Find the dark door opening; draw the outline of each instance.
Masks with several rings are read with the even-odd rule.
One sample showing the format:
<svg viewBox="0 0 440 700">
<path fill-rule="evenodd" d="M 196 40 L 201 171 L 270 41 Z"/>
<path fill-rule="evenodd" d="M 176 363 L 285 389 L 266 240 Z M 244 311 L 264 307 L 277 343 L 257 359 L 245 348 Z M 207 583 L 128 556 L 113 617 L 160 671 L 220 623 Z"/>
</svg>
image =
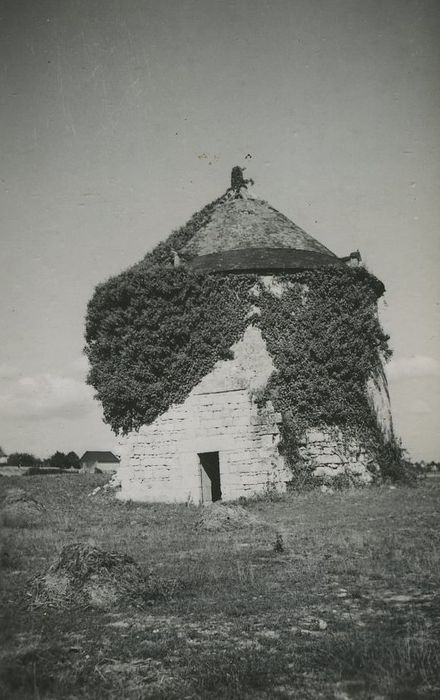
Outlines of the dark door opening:
<svg viewBox="0 0 440 700">
<path fill-rule="evenodd" d="M 214 502 L 220 500 L 222 495 L 221 490 L 220 476 L 219 453 L 217 452 L 209 452 L 199 454 L 199 458 L 201 467 L 201 480 L 202 502 Z"/>
</svg>

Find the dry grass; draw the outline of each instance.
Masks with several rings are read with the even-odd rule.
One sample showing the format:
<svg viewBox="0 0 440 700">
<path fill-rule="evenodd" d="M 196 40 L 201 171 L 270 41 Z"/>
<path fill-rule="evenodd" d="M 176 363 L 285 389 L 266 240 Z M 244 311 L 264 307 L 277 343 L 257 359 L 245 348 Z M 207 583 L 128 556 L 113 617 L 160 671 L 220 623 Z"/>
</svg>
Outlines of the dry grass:
<svg viewBox="0 0 440 700">
<path fill-rule="evenodd" d="M 132 558 L 120 553 L 110 552 L 89 544 L 73 543 L 64 546 L 58 557 L 45 572 L 36 578 L 33 588 L 34 598 L 33 607 L 64 607 L 69 605 L 86 607 L 91 606 L 110 609 L 123 600 L 141 604 L 148 592 L 148 581 Z"/>
<path fill-rule="evenodd" d="M 106 477 L 53 475 L 3 479 L 0 488 L 22 487 L 46 508 L 44 522 L 34 527 L 4 527 L 2 534 L 2 651 L 0 678 L 0 695 L 9 698 L 201 698 L 333 698 L 341 700 L 435 698 L 440 695 L 439 666 L 440 607 L 438 594 L 440 577 L 439 514 L 440 480 L 414 488 L 376 488 L 330 495 L 318 493 L 241 504 L 253 517 L 246 528 L 206 531 L 196 528 L 201 509 L 183 506 L 122 504 L 107 496 L 87 497 L 89 492 Z M 52 607 L 32 608 L 31 581 L 55 560 L 64 546 L 77 542 L 128 555 L 138 563 L 145 577 L 155 581 L 155 593 L 136 609 L 120 600 L 109 610 L 99 610 L 79 604 L 68 609 Z"/>
</svg>

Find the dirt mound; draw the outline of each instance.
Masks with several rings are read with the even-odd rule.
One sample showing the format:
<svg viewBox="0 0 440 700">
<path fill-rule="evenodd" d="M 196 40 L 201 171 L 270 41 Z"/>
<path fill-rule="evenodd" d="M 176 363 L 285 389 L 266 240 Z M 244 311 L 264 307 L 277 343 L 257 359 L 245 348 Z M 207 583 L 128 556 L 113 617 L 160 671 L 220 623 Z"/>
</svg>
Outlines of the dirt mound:
<svg viewBox="0 0 440 700">
<path fill-rule="evenodd" d="M 202 508 L 201 514 L 195 525 L 196 529 L 212 531 L 233 529 L 237 529 L 252 526 L 258 524 L 258 519 L 247 511 L 242 506 L 236 505 L 227 505 L 220 503 L 213 503 Z"/>
<path fill-rule="evenodd" d="M 133 559 L 127 555 L 106 551 L 94 546 L 79 543 L 64 546 L 58 558 L 49 568 L 46 573 L 37 578 L 34 585 L 34 597 L 36 605 L 48 604 L 58 606 L 73 604 L 88 605 L 100 608 L 110 607 L 123 600 L 132 603 L 140 602 L 147 589 L 147 582 L 139 567 Z"/>
<path fill-rule="evenodd" d="M 7 490 L 0 511 L 1 519 L 4 525 L 12 527 L 26 527 L 40 524 L 43 519 L 45 514 L 45 507 L 23 489 L 17 488 Z"/>
</svg>

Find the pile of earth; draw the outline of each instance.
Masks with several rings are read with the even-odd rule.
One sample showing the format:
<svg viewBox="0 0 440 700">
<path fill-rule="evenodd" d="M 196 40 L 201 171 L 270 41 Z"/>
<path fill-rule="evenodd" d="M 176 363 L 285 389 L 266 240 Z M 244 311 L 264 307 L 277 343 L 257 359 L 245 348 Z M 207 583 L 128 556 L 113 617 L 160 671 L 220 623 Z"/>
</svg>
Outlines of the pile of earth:
<svg viewBox="0 0 440 700">
<path fill-rule="evenodd" d="M 45 573 L 37 577 L 34 582 L 34 603 L 39 606 L 47 604 L 53 606 L 77 605 L 107 608 L 123 601 L 133 604 L 139 604 L 145 596 L 147 589 L 147 581 L 136 562 L 129 555 L 106 551 L 92 545 L 81 543 L 74 543 L 64 547 L 56 560 Z"/>
<path fill-rule="evenodd" d="M 212 531 L 235 529 L 243 528 L 253 526 L 259 523 L 258 519 L 241 506 L 237 505 L 228 505 L 216 502 L 202 507 L 200 516 L 195 524 L 195 528 L 203 530 Z"/>
<path fill-rule="evenodd" d="M 45 507 L 23 489 L 19 488 L 7 489 L 0 511 L 1 519 L 4 525 L 14 527 L 24 527 L 37 525 L 41 523 L 45 514 Z"/>
</svg>

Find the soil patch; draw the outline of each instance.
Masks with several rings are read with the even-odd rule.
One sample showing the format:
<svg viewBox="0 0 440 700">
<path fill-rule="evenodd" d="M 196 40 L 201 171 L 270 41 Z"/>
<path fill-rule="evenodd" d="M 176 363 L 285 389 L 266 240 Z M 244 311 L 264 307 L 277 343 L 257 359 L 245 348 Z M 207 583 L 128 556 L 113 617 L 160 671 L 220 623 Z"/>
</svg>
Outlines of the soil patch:
<svg viewBox="0 0 440 700">
<path fill-rule="evenodd" d="M 213 531 L 236 529 L 254 526 L 259 523 L 258 519 L 241 506 L 234 506 L 218 503 L 214 503 L 203 507 L 200 516 L 195 524 L 195 528 L 200 530 Z"/>
<path fill-rule="evenodd" d="M 62 606 L 72 604 L 88 605 L 99 608 L 108 608 L 124 600 L 131 603 L 140 603 L 147 592 L 147 581 L 136 562 L 127 555 L 103 550 L 87 544 L 77 543 L 65 546 L 61 551 L 58 558 L 45 573 L 39 576 L 34 582 L 34 600 L 36 605 Z"/>
</svg>

